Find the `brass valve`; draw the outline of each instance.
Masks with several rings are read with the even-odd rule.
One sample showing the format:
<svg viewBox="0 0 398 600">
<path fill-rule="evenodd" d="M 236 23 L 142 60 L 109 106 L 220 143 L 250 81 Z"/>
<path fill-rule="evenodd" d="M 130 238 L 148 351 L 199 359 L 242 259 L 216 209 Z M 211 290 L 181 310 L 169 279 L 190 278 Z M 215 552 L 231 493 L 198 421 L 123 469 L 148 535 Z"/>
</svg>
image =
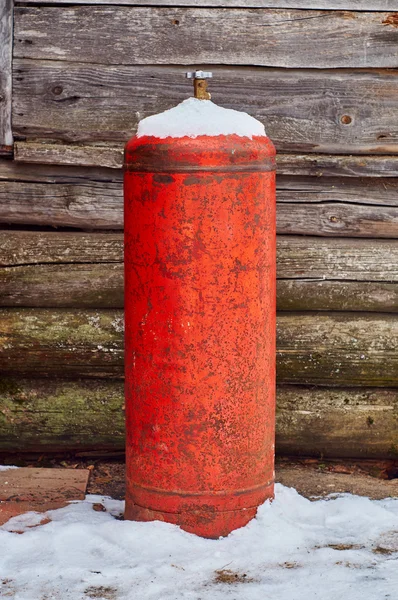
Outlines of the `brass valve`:
<svg viewBox="0 0 398 600">
<path fill-rule="evenodd" d="M 213 75 L 212 72 L 203 71 L 199 71 L 186 72 L 186 78 L 193 79 L 194 89 L 194 94 L 195 98 L 202 100 L 211 100 L 211 94 L 207 90 L 207 79 L 212 78 Z"/>
</svg>

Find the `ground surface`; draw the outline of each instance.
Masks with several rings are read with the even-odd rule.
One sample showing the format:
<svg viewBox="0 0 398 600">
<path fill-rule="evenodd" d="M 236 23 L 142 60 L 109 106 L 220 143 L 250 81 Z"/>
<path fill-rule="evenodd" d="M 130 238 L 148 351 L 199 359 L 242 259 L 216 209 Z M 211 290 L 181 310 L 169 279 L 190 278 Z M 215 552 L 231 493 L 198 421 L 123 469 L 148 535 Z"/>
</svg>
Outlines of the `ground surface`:
<svg viewBox="0 0 398 600">
<path fill-rule="evenodd" d="M 286 486 L 295 488 L 299 493 L 307 498 L 314 498 L 323 497 L 333 493 L 350 493 L 369 497 L 374 500 L 394 496 L 398 497 L 398 480 L 395 476 L 395 464 L 391 461 L 370 461 L 364 462 L 334 461 L 324 462 L 314 459 L 301 460 L 283 459 L 278 459 L 276 466 L 276 481 Z M 124 499 L 124 463 L 116 462 L 99 461 L 92 465 L 91 475 L 87 492 L 95 494 L 105 494 L 117 499 Z M 388 476 L 394 477 L 389 481 Z"/>
<path fill-rule="evenodd" d="M 276 462 L 276 481 L 288 487 L 294 487 L 299 493 L 308 498 L 324 497 L 332 493 L 349 493 L 367 496 L 373 499 L 380 499 L 392 496 L 398 496 L 398 461 L 388 460 L 374 460 L 364 461 L 343 459 L 339 460 L 323 460 L 311 458 L 303 459 L 296 459 L 279 457 Z M 13 455 L 6 457 L 0 457 L 0 464 L 15 464 L 21 467 L 64 468 L 87 469 L 91 472 L 86 493 L 106 495 L 119 500 L 124 499 L 125 487 L 125 471 L 123 455 L 119 454 L 115 457 L 107 458 L 94 456 L 83 458 L 69 457 L 39 456 Z"/>
<path fill-rule="evenodd" d="M 39 513 L 32 512 L 12 518 L 0 528 L 0 597 L 18 600 L 177 600 L 263 600 L 270 597 L 279 600 L 398 600 L 398 496 L 398 482 L 395 462 L 357 463 L 279 459 L 276 478 L 284 483 L 276 486 L 275 500 L 260 507 L 257 518 L 245 527 L 220 540 L 203 540 L 165 523 L 133 523 L 122 520 L 123 500 L 106 497 L 122 498 L 124 493 L 124 464 L 108 460 L 78 461 L 40 457 L 30 461 L 32 469 L 39 464 L 60 469 L 87 468 L 91 475 L 86 500 L 70 504 L 63 508 Z M 345 494 L 339 492 L 352 492 L 376 499 Z M 295 486 L 307 499 L 288 486 Z"/>
<path fill-rule="evenodd" d="M 123 510 L 123 502 L 100 496 L 87 496 L 86 500 L 46 513 L 43 525 L 43 515 L 32 513 L 14 518 L 0 529 L 0 567 L 1 597 L 19 600 L 88 600 L 92 598 L 108 600 L 263 600 L 268 597 L 283 600 L 396 600 L 398 585 L 398 499 L 372 501 L 367 498 L 349 495 L 310 502 L 290 488 L 277 484 L 275 500 L 260 507 L 257 518 L 222 540 L 205 540 L 184 532 L 177 527 L 163 523 L 138 523 L 119 520 Z"/>
</svg>

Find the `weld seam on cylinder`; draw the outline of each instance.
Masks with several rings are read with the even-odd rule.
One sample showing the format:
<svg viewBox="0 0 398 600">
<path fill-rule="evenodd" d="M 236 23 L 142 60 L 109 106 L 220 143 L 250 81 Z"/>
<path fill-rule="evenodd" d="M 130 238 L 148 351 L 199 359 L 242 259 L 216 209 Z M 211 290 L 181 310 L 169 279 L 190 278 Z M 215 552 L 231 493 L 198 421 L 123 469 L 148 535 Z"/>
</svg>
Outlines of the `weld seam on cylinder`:
<svg viewBox="0 0 398 600">
<path fill-rule="evenodd" d="M 197 497 L 210 496 L 218 497 L 229 496 L 243 495 L 251 493 L 273 485 L 274 479 L 269 481 L 249 488 L 234 490 L 206 491 L 196 492 L 177 490 L 170 491 L 159 488 L 149 487 L 132 482 L 130 484 L 131 487 L 161 495 L 162 494 L 169 496 Z"/>
<path fill-rule="evenodd" d="M 174 174 L 181 173 L 198 173 L 215 172 L 227 174 L 239 172 L 240 173 L 268 172 L 272 172 L 276 170 L 275 164 L 262 164 L 248 168 L 247 166 L 242 167 L 237 165 L 238 166 L 231 167 L 226 170 L 225 167 L 213 167 L 209 166 L 203 167 L 199 166 L 197 167 L 190 165 L 185 168 L 181 167 L 175 168 L 168 168 L 160 167 L 158 168 L 154 165 L 142 165 L 135 163 L 123 164 L 123 169 L 128 172 L 163 173 L 170 173 Z"/>
<path fill-rule="evenodd" d="M 146 506 L 143 506 L 133 501 L 133 506 L 156 513 L 161 513 L 173 515 L 181 515 L 197 513 L 208 513 L 213 515 L 216 514 L 236 513 L 245 512 L 252 509 L 258 509 L 260 505 L 256 504 L 251 506 L 246 506 L 242 508 L 233 509 L 229 510 L 218 510 L 210 511 L 205 508 L 197 507 L 190 510 L 173 511 L 169 511 L 164 509 L 153 509 Z"/>
</svg>

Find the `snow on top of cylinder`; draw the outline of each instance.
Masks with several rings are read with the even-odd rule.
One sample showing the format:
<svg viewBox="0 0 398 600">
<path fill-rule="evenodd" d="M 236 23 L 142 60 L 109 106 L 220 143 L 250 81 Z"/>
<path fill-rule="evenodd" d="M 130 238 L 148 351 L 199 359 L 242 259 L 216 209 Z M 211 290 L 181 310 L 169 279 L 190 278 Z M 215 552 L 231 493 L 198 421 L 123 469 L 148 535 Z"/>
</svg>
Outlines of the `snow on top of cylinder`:
<svg viewBox="0 0 398 600">
<path fill-rule="evenodd" d="M 185 100 L 175 107 L 156 115 L 150 116 L 142 120 L 138 126 L 137 137 L 154 136 L 158 138 L 172 137 L 177 138 L 187 136 L 193 138 L 200 136 L 236 135 L 252 139 L 253 136 L 266 136 L 263 124 L 247 113 L 221 107 L 208 100 L 202 100 L 192 97 Z"/>
</svg>

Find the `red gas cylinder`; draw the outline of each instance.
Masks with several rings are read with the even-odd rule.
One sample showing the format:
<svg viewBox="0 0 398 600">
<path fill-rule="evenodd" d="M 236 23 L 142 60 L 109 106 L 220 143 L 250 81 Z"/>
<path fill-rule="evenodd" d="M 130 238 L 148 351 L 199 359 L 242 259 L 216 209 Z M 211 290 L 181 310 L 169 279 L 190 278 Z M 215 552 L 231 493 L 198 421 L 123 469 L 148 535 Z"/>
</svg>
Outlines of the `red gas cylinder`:
<svg viewBox="0 0 398 600">
<path fill-rule="evenodd" d="M 258 505 L 274 495 L 275 330 L 275 149 L 265 133 L 251 136 L 236 133 L 232 133 L 175 137 L 138 134 L 127 143 L 125 155 L 125 352 L 127 459 L 126 519 L 143 521 L 160 520 L 180 525 L 184 529 L 204 537 L 216 538 L 244 525 L 255 516 Z M 201 103 L 216 106 L 207 100 L 191 99 L 201 115 Z M 233 111 L 217 108 L 231 116 Z"/>
</svg>

